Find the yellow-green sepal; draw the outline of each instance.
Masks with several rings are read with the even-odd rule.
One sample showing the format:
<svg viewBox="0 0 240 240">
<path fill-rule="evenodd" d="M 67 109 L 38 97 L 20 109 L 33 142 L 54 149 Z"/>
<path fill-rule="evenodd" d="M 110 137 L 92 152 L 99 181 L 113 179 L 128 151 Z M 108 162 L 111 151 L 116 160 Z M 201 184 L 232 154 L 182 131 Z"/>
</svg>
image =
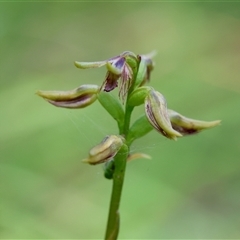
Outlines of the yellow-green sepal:
<svg viewBox="0 0 240 240">
<path fill-rule="evenodd" d="M 97 68 L 104 66 L 106 63 L 106 61 L 90 62 L 81 62 L 75 61 L 74 63 L 76 67 L 82 69 Z"/>
<path fill-rule="evenodd" d="M 169 118 L 173 127 L 183 135 L 189 135 L 195 133 L 197 133 L 203 130 L 215 127 L 216 126 L 220 125 L 221 120 L 209 121 L 204 121 L 188 118 L 173 110 L 168 109 L 168 112 Z"/>
<path fill-rule="evenodd" d="M 90 84 L 80 85 L 79 87 L 72 90 L 66 91 L 44 91 L 40 90 L 36 92 L 36 94 L 43 98 L 53 105 L 58 107 L 75 109 L 79 108 L 83 108 L 88 106 L 92 104 L 97 98 L 97 94 L 99 91 L 99 86 Z"/>
</svg>

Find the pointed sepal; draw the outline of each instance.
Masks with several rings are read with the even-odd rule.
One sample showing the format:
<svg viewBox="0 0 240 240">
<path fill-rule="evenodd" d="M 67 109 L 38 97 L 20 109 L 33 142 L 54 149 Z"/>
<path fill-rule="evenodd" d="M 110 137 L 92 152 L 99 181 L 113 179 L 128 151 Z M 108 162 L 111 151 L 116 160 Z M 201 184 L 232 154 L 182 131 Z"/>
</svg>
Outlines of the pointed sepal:
<svg viewBox="0 0 240 240">
<path fill-rule="evenodd" d="M 97 94 L 99 91 L 99 86 L 95 85 L 83 85 L 75 89 L 68 91 L 44 91 L 40 90 L 35 93 L 40 96 L 46 100 L 53 105 L 58 107 L 67 108 L 73 108 L 71 109 L 78 108 L 83 108 L 88 106 L 94 102 L 97 98 Z"/>
<path fill-rule="evenodd" d="M 75 61 L 74 63 L 76 67 L 82 69 L 97 68 L 101 67 L 105 65 L 106 65 L 107 62 L 105 61 L 89 62 L 81 62 Z"/>
<path fill-rule="evenodd" d="M 221 120 L 211 121 L 202 121 L 189 118 L 186 117 L 182 115 L 175 111 L 169 109 L 168 112 L 169 117 L 173 128 L 179 132 L 183 135 L 188 135 L 193 134 L 206 129 L 212 128 L 216 126 L 220 125 Z"/>
</svg>

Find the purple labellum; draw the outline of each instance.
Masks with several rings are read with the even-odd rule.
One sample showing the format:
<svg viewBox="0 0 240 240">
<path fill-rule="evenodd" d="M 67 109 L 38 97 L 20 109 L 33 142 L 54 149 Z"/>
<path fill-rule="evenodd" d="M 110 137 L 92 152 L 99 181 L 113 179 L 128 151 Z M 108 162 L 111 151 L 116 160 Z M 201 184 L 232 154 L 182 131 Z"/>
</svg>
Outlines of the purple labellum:
<svg viewBox="0 0 240 240">
<path fill-rule="evenodd" d="M 120 75 L 117 75 L 108 71 L 107 76 L 105 82 L 105 84 L 104 91 L 109 92 L 116 88 L 118 85 L 117 81 L 120 77 Z"/>
</svg>

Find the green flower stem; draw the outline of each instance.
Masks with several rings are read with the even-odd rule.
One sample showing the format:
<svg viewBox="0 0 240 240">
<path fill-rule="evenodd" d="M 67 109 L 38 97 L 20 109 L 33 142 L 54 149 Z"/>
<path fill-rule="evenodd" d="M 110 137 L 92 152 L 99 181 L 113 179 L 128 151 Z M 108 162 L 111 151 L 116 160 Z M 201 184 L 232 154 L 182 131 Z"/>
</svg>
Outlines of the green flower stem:
<svg viewBox="0 0 240 240">
<path fill-rule="evenodd" d="M 125 114 L 124 125 L 121 131 L 120 132 L 121 135 L 125 135 L 123 136 L 126 137 L 128 133 L 130 125 L 131 115 L 134 108 L 134 107 L 127 105 L 126 106 Z"/>
<path fill-rule="evenodd" d="M 120 222 L 120 218 L 119 209 L 122 190 L 123 185 L 126 166 L 127 158 L 129 154 L 129 145 L 124 144 L 120 150 L 117 154 L 114 159 L 115 168 L 113 176 L 113 183 L 111 199 L 109 212 L 108 219 L 107 227 L 106 231 L 105 240 L 116 240 L 118 236 Z M 125 114 L 124 119 L 124 125 L 122 129 L 119 129 L 120 133 L 121 134 L 125 136 L 128 134 L 130 125 L 131 115 L 134 107 L 132 107 L 126 104 Z"/>
<path fill-rule="evenodd" d="M 112 192 L 109 211 L 105 240 L 116 240 L 118 236 L 120 221 L 120 215 L 119 210 L 122 190 L 124 179 L 127 160 L 127 158 L 129 154 L 130 143 L 126 142 L 121 148 L 117 154 L 114 159 L 114 163 L 115 167 L 113 177 L 113 181 Z M 119 134 L 124 136 L 125 137 L 128 135 L 130 126 L 131 116 L 132 112 L 134 108 L 133 106 L 128 105 L 128 101 L 130 94 L 133 90 L 133 88 L 129 89 L 125 108 L 125 111 L 123 127 L 119 127 Z M 136 74 L 134 77 L 134 82 L 136 78 Z"/>
<path fill-rule="evenodd" d="M 115 165 L 115 170 L 113 176 L 113 183 L 111 199 L 109 212 L 108 219 L 107 227 L 106 231 L 105 240 L 116 240 L 118 235 L 119 229 L 119 224 L 120 220 L 119 211 L 120 202 L 122 190 L 126 165 L 126 161 L 128 156 L 128 146 L 124 144 L 121 148 L 117 154 L 114 159 Z"/>
</svg>

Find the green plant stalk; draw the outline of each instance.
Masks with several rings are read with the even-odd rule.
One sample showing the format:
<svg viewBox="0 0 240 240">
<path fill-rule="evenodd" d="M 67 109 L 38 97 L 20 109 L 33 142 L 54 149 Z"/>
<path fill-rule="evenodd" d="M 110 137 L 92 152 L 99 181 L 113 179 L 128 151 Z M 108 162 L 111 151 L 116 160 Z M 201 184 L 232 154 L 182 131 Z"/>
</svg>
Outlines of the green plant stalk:
<svg viewBox="0 0 240 240">
<path fill-rule="evenodd" d="M 127 105 L 126 106 L 125 111 L 125 115 L 124 124 L 121 132 L 121 129 L 120 131 L 120 135 L 124 135 L 122 136 L 126 137 L 129 131 L 131 116 L 132 112 L 134 108 L 134 107 Z"/>
<path fill-rule="evenodd" d="M 124 144 L 117 154 L 114 159 L 115 171 L 114 169 L 113 180 L 112 193 L 111 198 L 108 219 L 105 240 L 116 240 L 118 236 L 120 221 L 120 215 L 119 211 L 121 196 L 125 173 L 127 158 L 129 154 L 129 145 Z M 127 102 L 126 105 L 124 123 L 123 129 L 119 129 L 120 133 L 121 134 L 126 136 L 128 134 L 133 107 L 127 105 Z"/>
<path fill-rule="evenodd" d="M 118 235 L 120 222 L 119 209 L 122 190 L 123 185 L 126 166 L 126 162 L 128 155 L 128 146 L 124 144 L 117 154 L 114 159 L 115 165 L 115 170 L 113 176 L 113 183 L 111 199 L 109 212 L 108 219 L 107 227 L 106 231 L 105 240 L 113 240 L 117 239 Z"/>
</svg>

